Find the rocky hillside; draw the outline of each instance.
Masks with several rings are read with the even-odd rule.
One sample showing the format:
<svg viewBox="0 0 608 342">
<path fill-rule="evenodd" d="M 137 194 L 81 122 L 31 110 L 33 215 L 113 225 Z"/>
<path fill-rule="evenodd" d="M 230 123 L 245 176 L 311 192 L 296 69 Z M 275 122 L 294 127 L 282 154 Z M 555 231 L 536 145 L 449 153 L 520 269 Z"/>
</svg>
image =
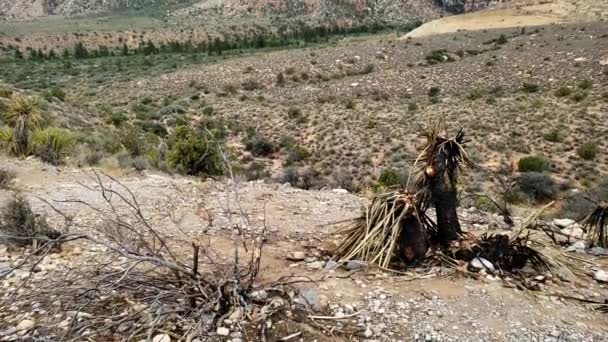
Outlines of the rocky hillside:
<svg viewBox="0 0 608 342">
<path fill-rule="evenodd" d="M 22 20 L 57 15 L 70 17 L 89 14 L 113 12 L 123 13 L 127 10 L 143 10 L 147 13 L 167 14 L 175 18 L 191 17 L 226 16 L 231 17 L 280 15 L 289 17 L 305 15 L 319 20 L 334 19 L 348 20 L 363 19 L 385 20 L 393 22 L 409 18 L 413 15 L 419 18 L 435 18 L 443 10 L 457 12 L 482 8 L 497 1 L 474 2 L 463 0 L 442 1 L 436 0 L 331 0 L 170 0 L 166 1 L 154 0 L 41 0 L 19 0 L 15 1 L 1 0 L 0 5 L 0 18 L 6 20 Z"/>
</svg>

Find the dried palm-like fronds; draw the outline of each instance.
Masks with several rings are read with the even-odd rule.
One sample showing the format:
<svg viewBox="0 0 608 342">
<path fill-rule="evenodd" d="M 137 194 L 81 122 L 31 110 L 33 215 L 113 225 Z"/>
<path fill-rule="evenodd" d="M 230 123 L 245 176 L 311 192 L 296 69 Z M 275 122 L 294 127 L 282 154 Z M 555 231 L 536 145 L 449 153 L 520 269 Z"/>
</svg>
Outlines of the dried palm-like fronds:
<svg viewBox="0 0 608 342">
<path fill-rule="evenodd" d="M 345 231 L 346 237 L 343 242 L 335 251 L 335 255 L 342 260 L 359 260 L 376 264 L 387 269 L 391 262 L 400 259 L 410 261 L 424 257 L 428 244 L 428 236 L 432 231 L 432 222 L 420 212 L 414 195 L 404 190 L 399 191 L 382 194 L 375 197 L 366 209 L 365 215 L 350 222 L 349 228 Z"/>
<path fill-rule="evenodd" d="M 596 246 L 604 248 L 608 248 L 608 202 L 600 202 L 591 213 L 588 214 L 583 220 L 583 226 L 587 233 L 586 239 L 590 246 Z"/>
</svg>

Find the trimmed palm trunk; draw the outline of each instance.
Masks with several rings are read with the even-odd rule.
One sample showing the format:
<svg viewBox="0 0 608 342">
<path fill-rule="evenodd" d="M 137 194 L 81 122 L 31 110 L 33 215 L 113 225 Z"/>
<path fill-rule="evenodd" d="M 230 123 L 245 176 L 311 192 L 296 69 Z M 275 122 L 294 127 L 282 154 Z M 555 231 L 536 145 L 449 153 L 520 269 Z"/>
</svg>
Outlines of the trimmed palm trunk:
<svg viewBox="0 0 608 342">
<path fill-rule="evenodd" d="M 450 241 L 456 240 L 462 232 L 457 215 L 457 193 L 456 184 L 450 178 L 446 169 L 446 160 L 448 159 L 445 148 L 442 152 L 436 153 L 435 158 L 430 166 L 436 171 L 434 177 L 430 177 L 430 184 L 431 200 L 436 212 L 438 232 L 438 239 L 441 244 L 446 244 Z"/>
</svg>

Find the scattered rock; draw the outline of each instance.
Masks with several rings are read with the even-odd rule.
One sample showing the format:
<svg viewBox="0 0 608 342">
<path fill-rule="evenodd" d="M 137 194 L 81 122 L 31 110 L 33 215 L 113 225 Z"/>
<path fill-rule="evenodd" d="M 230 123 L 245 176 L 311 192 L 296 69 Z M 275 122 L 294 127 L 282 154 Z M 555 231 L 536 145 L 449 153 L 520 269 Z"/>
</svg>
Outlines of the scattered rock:
<svg viewBox="0 0 608 342">
<path fill-rule="evenodd" d="M 337 189 L 333 189 L 332 192 L 342 194 L 347 194 L 349 193 L 348 190 L 340 188 L 335 188 Z"/>
<path fill-rule="evenodd" d="M 577 241 L 573 243 L 568 247 L 567 247 L 566 251 L 572 252 L 573 251 L 582 251 L 586 249 L 586 242 L 583 240 L 577 240 Z"/>
<path fill-rule="evenodd" d="M 25 319 L 27 320 L 22 320 L 15 328 L 17 332 L 23 331 L 27 331 L 31 329 L 35 326 L 35 322 L 33 320 Z"/>
<path fill-rule="evenodd" d="M 334 269 L 338 267 L 338 263 L 333 260 L 329 260 L 325 265 L 323 269 L 326 271 L 334 270 Z"/>
<path fill-rule="evenodd" d="M 491 262 L 486 259 L 479 257 L 475 258 L 469 262 L 469 266 L 475 270 L 484 270 L 492 272 L 496 271 L 494 266 Z"/>
<path fill-rule="evenodd" d="M 170 342 L 171 340 L 170 336 L 166 334 L 159 334 L 155 336 L 154 336 L 152 340 L 152 342 Z"/>
<path fill-rule="evenodd" d="M 323 269 L 324 265 L 324 262 L 322 261 L 315 261 L 306 264 L 306 268 L 313 270 L 318 270 Z"/>
<path fill-rule="evenodd" d="M 608 249 L 606 248 L 598 247 L 594 247 L 589 250 L 589 252 L 590 254 L 598 256 L 607 256 L 608 254 Z"/>
<path fill-rule="evenodd" d="M 294 261 L 301 261 L 305 260 L 306 256 L 305 252 L 297 251 L 296 252 L 292 252 L 288 253 L 287 257 L 287 260 Z"/>
<path fill-rule="evenodd" d="M 351 260 L 346 263 L 345 268 L 350 271 L 357 270 L 359 270 L 367 266 L 367 265 L 365 262 L 357 260 Z"/>
<path fill-rule="evenodd" d="M 371 338 L 373 335 L 373 331 L 368 327 L 365 331 L 363 335 L 364 335 L 365 338 Z"/>
<path fill-rule="evenodd" d="M 576 223 L 577 222 L 571 219 L 554 219 L 553 222 L 557 227 L 561 228 L 565 228 L 570 226 Z"/>
<path fill-rule="evenodd" d="M 595 280 L 601 282 L 608 282 L 608 272 L 607 272 L 603 270 L 599 270 L 595 272 L 594 277 Z"/>
<path fill-rule="evenodd" d="M 216 331 L 217 335 L 222 336 L 228 336 L 230 334 L 230 330 L 228 328 L 224 327 L 218 327 Z"/>
<path fill-rule="evenodd" d="M 255 291 L 251 292 L 249 296 L 252 300 L 259 301 L 263 301 L 267 299 L 268 297 L 268 295 L 266 291 L 264 290 L 258 290 L 260 291 Z"/>
</svg>

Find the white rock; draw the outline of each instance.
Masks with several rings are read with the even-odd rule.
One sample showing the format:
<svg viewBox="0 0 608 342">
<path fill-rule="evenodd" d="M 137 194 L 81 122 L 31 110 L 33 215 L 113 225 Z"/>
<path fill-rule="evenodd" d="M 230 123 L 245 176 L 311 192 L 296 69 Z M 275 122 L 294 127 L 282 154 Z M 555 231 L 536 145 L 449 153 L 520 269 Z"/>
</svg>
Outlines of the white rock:
<svg viewBox="0 0 608 342">
<path fill-rule="evenodd" d="M 216 333 L 220 336 L 228 336 L 230 334 L 230 330 L 228 328 L 224 327 L 218 327 Z"/>
<path fill-rule="evenodd" d="M 288 260 L 295 261 L 301 261 L 305 259 L 306 258 L 306 254 L 305 253 L 300 251 L 295 251 L 297 252 L 292 252 L 288 253 L 287 258 Z"/>
<path fill-rule="evenodd" d="M 557 227 L 561 228 L 565 228 L 570 226 L 576 223 L 576 221 L 569 219 L 565 218 L 567 219 L 554 219 L 553 222 Z"/>
<path fill-rule="evenodd" d="M 494 266 L 491 262 L 486 259 L 479 257 L 470 261 L 469 265 L 473 268 L 479 270 L 485 270 L 493 272 L 495 270 Z"/>
<path fill-rule="evenodd" d="M 152 342 L 170 342 L 171 340 L 170 336 L 166 334 L 158 334 L 153 337 Z"/>
<path fill-rule="evenodd" d="M 332 192 L 342 194 L 347 194 L 349 193 L 348 190 L 340 188 L 335 188 L 337 189 L 332 189 Z"/>
<path fill-rule="evenodd" d="M 572 252 L 570 251 L 582 250 L 586 249 L 586 242 L 583 240 L 577 240 L 577 241 L 570 245 L 566 250 L 567 251 Z"/>
<path fill-rule="evenodd" d="M 16 331 L 26 331 L 31 329 L 34 327 L 35 323 L 33 320 L 29 320 L 28 319 L 21 321 L 16 327 Z"/>
<path fill-rule="evenodd" d="M 257 300 L 262 301 L 267 299 L 268 297 L 268 295 L 266 291 L 264 290 L 260 290 L 258 291 L 254 291 L 250 293 L 250 298 L 254 300 Z"/>
<path fill-rule="evenodd" d="M 371 338 L 373 335 L 373 331 L 369 328 L 367 328 L 364 333 L 364 337 L 367 338 Z"/>
<path fill-rule="evenodd" d="M 600 282 L 608 282 L 608 272 L 607 272 L 603 270 L 597 270 L 594 275 L 594 279 Z"/>
</svg>

